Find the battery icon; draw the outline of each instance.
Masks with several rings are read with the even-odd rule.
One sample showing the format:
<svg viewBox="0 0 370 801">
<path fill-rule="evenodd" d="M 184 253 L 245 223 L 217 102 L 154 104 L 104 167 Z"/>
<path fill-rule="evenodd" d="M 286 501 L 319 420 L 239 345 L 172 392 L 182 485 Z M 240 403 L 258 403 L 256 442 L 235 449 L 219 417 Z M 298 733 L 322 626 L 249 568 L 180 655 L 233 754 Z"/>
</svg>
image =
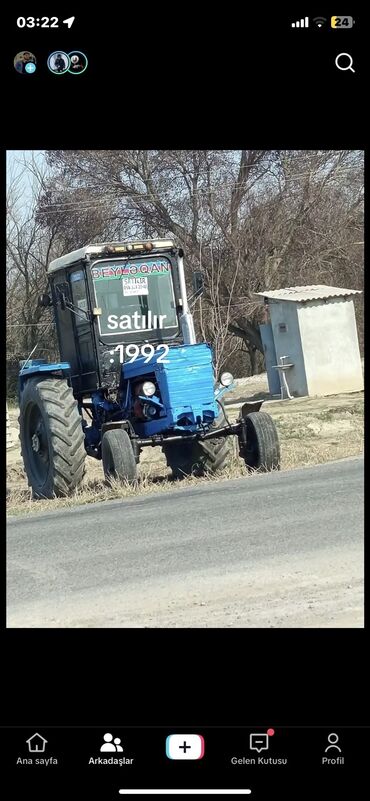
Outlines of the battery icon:
<svg viewBox="0 0 370 801">
<path fill-rule="evenodd" d="M 331 16 L 331 27 L 334 28 L 341 29 L 352 28 L 354 23 L 353 16 Z"/>
</svg>

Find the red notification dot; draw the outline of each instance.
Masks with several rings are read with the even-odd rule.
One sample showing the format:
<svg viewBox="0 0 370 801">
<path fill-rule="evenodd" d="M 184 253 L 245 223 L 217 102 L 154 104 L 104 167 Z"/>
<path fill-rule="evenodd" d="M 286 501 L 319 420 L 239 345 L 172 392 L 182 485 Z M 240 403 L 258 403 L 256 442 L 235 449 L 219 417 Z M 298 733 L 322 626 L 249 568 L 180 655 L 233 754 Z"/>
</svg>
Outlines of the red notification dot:
<svg viewBox="0 0 370 801">
<path fill-rule="evenodd" d="M 273 736 L 275 732 L 276 731 L 272 728 L 269 728 L 267 731 L 268 736 Z"/>
</svg>

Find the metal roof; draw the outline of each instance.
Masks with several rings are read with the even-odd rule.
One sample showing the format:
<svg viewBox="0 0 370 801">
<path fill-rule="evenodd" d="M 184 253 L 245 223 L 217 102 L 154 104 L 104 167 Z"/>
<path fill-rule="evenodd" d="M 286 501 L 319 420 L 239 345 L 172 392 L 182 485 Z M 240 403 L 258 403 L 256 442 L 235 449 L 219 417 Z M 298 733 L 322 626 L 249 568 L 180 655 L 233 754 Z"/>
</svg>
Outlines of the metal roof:
<svg viewBox="0 0 370 801">
<path fill-rule="evenodd" d="M 94 253 L 98 253 L 102 251 L 102 245 L 89 245 L 71 252 L 50 262 L 48 269 L 48 273 L 53 272 L 77 261 L 84 258 L 87 254 Z"/>
<path fill-rule="evenodd" d="M 74 263 L 86 257 L 86 255 L 103 253 L 108 246 L 124 246 L 138 244 L 144 241 L 152 243 L 154 249 L 166 249 L 173 246 L 172 240 L 132 240 L 124 242 L 112 242 L 95 244 L 91 244 L 71 252 L 50 262 L 47 271 L 49 273 L 56 271 L 64 267 Z M 138 251 L 137 253 L 117 254 L 116 258 L 124 256 L 141 255 Z M 110 258 L 114 257 L 114 254 L 106 254 Z M 142 254 L 143 255 L 149 255 L 150 251 Z"/>
<path fill-rule="evenodd" d="M 275 290 L 267 290 L 264 292 L 253 293 L 256 295 L 274 300 L 281 300 L 299 302 L 328 299 L 327 298 L 343 297 L 362 293 L 362 290 L 355 290 L 335 287 L 321 284 L 321 285 L 300 286 L 283 288 Z"/>
</svg>

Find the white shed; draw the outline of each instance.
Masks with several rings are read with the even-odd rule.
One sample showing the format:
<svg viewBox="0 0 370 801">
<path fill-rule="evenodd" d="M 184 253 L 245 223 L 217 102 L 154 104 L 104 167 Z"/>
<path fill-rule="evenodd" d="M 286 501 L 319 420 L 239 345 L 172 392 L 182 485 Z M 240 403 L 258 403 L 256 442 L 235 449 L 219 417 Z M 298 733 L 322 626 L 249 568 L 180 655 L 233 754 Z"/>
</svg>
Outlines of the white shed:
<svg viewBox="0 0 370 801">
<path fill-rule="evenodd" d="M 288 287 L 288 288 L 257 293 L 265 303 L 269 319 L 260 329 L 266 357 L 266 364 L 271 394 L 276 394 L 277 374 L 282 372 L 278 367 L 284 364 L 288 396 L 319 396 L 364 390 L 364 386 L 353 299 L 354 294 L 361 294 L 361 290 L 353 290 L 323 285 Z"/>
</svg>

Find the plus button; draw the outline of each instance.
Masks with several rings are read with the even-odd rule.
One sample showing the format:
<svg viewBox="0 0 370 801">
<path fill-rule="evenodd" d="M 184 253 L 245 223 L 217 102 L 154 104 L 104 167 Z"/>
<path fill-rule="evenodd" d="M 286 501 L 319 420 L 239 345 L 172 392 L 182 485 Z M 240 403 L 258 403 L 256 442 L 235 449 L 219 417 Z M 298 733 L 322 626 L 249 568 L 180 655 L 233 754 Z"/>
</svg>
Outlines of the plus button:
<svg viewBox="0 0 370 801">
<path fill-rule="evenodd" d="M 186 744 L 186 741 L 184 741 L 183 745 L 180 745 L 179 748 L 181 748 L 186 755 L 186 750 L 191 748 L 191 746 Z"/>
</svg>

